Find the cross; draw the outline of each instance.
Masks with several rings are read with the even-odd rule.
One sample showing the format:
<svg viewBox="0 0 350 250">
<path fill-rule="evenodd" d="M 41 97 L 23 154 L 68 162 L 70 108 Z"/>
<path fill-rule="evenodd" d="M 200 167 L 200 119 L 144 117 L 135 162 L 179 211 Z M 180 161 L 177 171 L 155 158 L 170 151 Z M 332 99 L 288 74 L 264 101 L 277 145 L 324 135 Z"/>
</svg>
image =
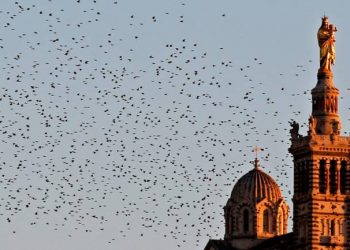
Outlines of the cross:
<svg viewBox="0 0 350 250">
<path fill-rule="evenodd" d="M 255 159 L 254 163 L 255 169 L 258 169 L 259 165 L 258 155 L 258 151 L 259 151 L 263 150 L 257 146 L 254 146 L 253 150 L 255 153 Z"/>
<path fill-rule="evenodd" d="M 258 152 L 261 151 L 261 147 L 260 149 L 259 147 L 255 145 L 253 149 L 253 152 L 255 152 L 255 157 L 257 160 L 258 156 Z"/>
</svg>

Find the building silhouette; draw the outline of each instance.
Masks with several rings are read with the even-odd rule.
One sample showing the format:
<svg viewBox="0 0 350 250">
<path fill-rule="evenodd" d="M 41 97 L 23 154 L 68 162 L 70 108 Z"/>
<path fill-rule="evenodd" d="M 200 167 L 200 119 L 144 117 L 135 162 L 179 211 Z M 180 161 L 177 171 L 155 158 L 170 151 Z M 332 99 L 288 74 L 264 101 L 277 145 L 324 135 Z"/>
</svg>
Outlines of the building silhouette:
<svg viewBox="0 0 350 250">
<path fill-rule="evenodd" d="M 317 74 L 317 85 L 311 90 L 312 100 L 312 113 L 309 119 L 309 129 L 307 135 L 300 135 L 298 122 L 291 123 L 291 145 L 288 151 L 293 155 L 294 165 L 293 225 L 293 232 L 287 233 L 288 207 L 282 196 L 278 185 L 272 178 L 261 170 L 257 158 L 255 160 L 254 168 L 238 180 L 224 209 L 225 225 L 225 234 L 223 240 L 209 240 L 204 250 L 234 250 L 238 249 L 275 250 L 283 249 L 304 250 L 337 250 L 350 249 L 350 137 L 341 135 L 341 123 L 338 110 L 339 91 L 333 81 L 333 75 L 331 68 L 335 60 L 335 43 L 334 34 L 336 28 L 328 23 L 328 19 L 325 15 L 322 19 L 322 24 L 317 34 L 320 50 L 320 67 Z"/>
</svg>

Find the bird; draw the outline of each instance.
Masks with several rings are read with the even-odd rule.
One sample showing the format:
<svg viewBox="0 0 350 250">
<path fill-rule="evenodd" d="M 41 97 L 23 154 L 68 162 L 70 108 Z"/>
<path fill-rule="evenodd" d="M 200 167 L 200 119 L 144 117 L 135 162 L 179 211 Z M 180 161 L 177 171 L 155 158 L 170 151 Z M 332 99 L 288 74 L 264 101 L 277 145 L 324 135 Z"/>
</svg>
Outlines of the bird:
<svg viewBox="0 0 350 250">
<path fill-rule="evenodd" d="M 264 55 L 250 52 L 245 56 L 239 56 L 223 43 L 205 43 L 195 31 L 192 35 L 183 30 L 196 24 L 189 14 L 190 5 L 178 2 L 172 6 L 141 9 L 119 1 L 77 1 L 66 3 L 48 1 L 44 3 L 19 1 L 12 5 L 7 3 L 0 14 L 4 21 L 0 46 L 2 56 L 0 130 L 2 146 L 0 152 L 1 197 L 0 216 L 12 238 L 17 239 L 28 229 L 37 237 L 33 241 L 50 241 L 39 236 L 43 230 L 52 238 L 63 237 L 74 245 L 80 244 L 82 236 L 96 240 L 102 249 L 117 248 L 121 242 L 140 240 L 139 246 L 157 237 L 169 243 L 169 248 L 198 249 L 208 237 L 222 237 L 222 208 L 234 184 L 252 165 L 251 148 L 258 143 L 264 150 L 261 154 L 262 167 L 273 175 L 281 184 L 283 194 L 291 198 L 291 176 L 293 172 L 290 154 L 280 154 L 282 149 L 287 150 L 289 139 L 289 122 L 282 117 L 298 120 L 304 113 L 302 104 L 310 93 L 310 85 L 299 86 L 312 66 L 312 60 L 300 61 L 288 71 L 284 69 L 275 70 Z M 228 14 L 214 9 L 215 14 L 210 22 L 220 23 L 230 18 Z M 270 73 L 270 79 L 266 79 L 266 72 Z"/>
</svg>

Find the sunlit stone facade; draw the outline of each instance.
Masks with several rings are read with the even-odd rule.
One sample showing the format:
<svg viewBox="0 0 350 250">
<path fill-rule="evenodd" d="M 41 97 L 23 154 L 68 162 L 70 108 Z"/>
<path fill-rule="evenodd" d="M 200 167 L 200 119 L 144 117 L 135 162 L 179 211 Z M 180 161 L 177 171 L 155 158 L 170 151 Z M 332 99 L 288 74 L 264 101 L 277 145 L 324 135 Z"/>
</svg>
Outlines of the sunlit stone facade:
<svg viewBox="0 0 350 250">
<path fill-rule="evenodd" d="M 233 246 L 243 245 L 247 247 L 255 245 L 265 239 L 284 234 L 287 232 L 288 207 L 285 202 L 282 196 L 279 188 L 276 182 L 268 175 L 261 170 L 256 159 L 254 169 L 250 171 L 238 180 L 232 191 L 232 194 L 224 208 L 225 226 L 225 239 L 231 242 Z"/>
<path fill-rule="evenodd" d="M 312 100 L 312 113 L 309 119 L 309 129 L 307 135 L 299 135 L 299 124 L 295 122 L 291 123 L 291 144 L 289 150 L 293 157 L 294 165 L 293 227 L 293 232 L 287 233 L 287 226 L 288 208 L 282 197 L 278 186 L 274 180 L 259 169 L 257 159 L 255 163 L 255 168 L 239 179 L 235 186 L 224 210 L 225 222 L 225 235 L 223 240 L 210 240 L 204 250 L 233 250 L 237 249 L 274 250 L 345 250 L 350 249 L 350 136 L 341 136 L 341 122 L 338 110 L 339 91 L 333 81 L 333 74 L 330 67 L 334 64 L 335 57 L 334 38 L 335 26 L 328 24 L 328 17 L 323 17 L 321 26 L 317 34 L 320 48 L 320 67 L 318 71 L 316 86 L 311 90 Z"/>
</svg>

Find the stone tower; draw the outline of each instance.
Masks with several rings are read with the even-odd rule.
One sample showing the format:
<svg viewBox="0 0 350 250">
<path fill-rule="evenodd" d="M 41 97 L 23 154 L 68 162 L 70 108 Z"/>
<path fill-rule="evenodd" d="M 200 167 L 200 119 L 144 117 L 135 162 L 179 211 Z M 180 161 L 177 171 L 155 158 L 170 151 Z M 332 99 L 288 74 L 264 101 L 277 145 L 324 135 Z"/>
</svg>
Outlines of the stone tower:
<svg viewBox="0 0 350 250">
<path fill-rule="evenodd" d="M 335 27 L 328 23 L 328 17 L 323 17 L 321 26 L 317 34 L 320 48 L 320 66 L 317 76 L 317 84 L 312 90 L 312 113 L 309 119 L 309 130 L 306 136 L 299 135 L 297 122 L 292 123 L 291 136 L 291 146 L 289 150 L 294 159 L 294 195 L 293 200 L 294 206 L 293 225 L 295 249 L 303 249 L 322 250 L 329 249 L 336 250 L 350 249 L 350 176 L 349 172 L 350 154 L 350 137 L 340 135 L 341 124 L 338 112 L 338 105 L 339 91 L 334 84 L 331 68 L 335 61 L 334 37 Z"/>
</svg>

